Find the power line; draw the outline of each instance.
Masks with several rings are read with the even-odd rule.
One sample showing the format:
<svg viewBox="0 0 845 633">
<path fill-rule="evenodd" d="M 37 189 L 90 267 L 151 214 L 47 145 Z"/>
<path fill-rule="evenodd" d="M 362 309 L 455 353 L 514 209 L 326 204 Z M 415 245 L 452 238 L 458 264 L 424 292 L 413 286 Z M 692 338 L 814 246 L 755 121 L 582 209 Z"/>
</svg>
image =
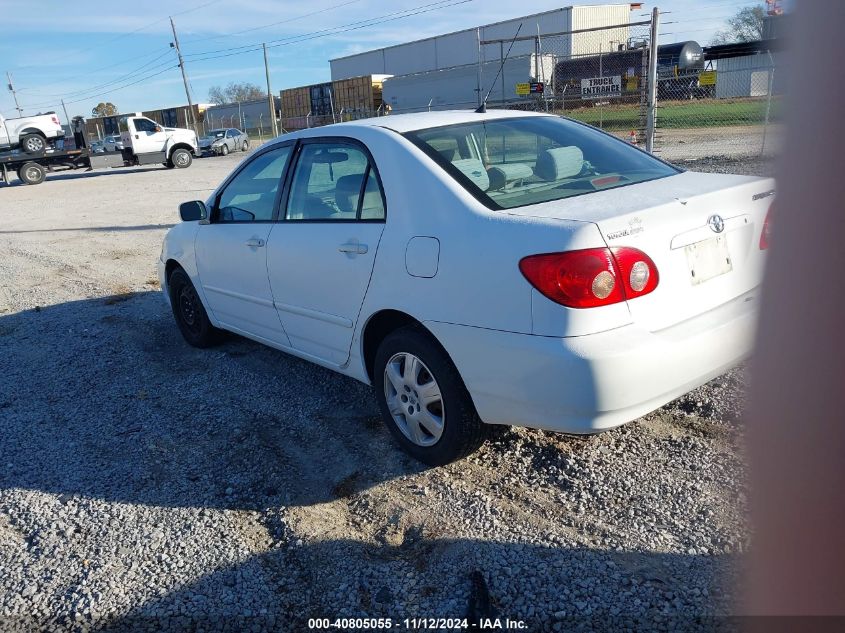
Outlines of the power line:
<svg viewBox="0 0 845 633">
<path fill-rule="evenodd" d="M 363 1 L 361 0 L 348 0 L 348 1 L 308 13 L 265 25 L 209 37 L 197 38 L 189 38 L 184 41 L 187 43 L 191 43 L 221 39 L 233 36 L 265 29 L 321 14 L 356 3 Z"/>
<path fill-rule="evenodd" d="M 266 43 L 268 48 L 272 48 L 294 44 L 331 35 L 335 35 L 378 25 L 437 10 L 443 8 L 452 7 L 468 3 L 475 0 L 439 0 L 436 2 L 423 5 L 417 7 L 347 24 L 270 41 Z M 260 49 L 263 44 L 259 43 L 184 55 L 192 62 L 204 61 L 248 53 Z"/>
</svg>

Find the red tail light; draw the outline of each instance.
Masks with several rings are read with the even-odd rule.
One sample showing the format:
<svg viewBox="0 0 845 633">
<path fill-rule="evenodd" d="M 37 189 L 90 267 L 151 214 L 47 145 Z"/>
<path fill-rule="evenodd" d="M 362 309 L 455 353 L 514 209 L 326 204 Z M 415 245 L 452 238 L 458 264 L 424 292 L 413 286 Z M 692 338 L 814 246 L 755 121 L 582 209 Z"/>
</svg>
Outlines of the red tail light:
<svg viewBox="0 0 845 633">
<path fill-rule="evenodd" d="M 519 264 L 520 270 L 529 282 L 546 297 L 564 306 L 575 308 L 586 308 L 608 305 L 635 298 L 652 292 L 658 284 L 658 271 L 653 261 L 644 252 L 628 247 L 598 248 L 529 256 L 522 259 Z"/>
<path fill-rule="evenodd" d="M 764 222 L 760 237 L 759 246 L 760 250 L 765 250 L 768 248 L 770 240 L 770 229 L 771 231 L 770 219 L 772 215 L 774 207 L 774 201 L 768 209 Z"/>
<path fill-rule="evenodd" d="M 60 124 L 58 117 L 54 115 L 51 118 L 53 122 L 54 123 L 58 125 Z"/>
</svg>

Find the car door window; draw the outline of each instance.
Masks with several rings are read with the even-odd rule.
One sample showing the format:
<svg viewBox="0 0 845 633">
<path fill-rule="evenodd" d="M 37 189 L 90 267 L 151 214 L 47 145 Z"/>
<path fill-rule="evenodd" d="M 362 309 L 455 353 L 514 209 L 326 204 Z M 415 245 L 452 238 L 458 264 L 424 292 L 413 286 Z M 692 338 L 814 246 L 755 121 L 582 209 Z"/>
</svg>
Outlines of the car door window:
<svg viewBox="0 0 845 633">
<path fill-rule="evenodd" d="M 286 219 L 295 221 L 310 220 L 322 220 L 326 221 L 366 219 L 375 220 L 384 219 L 384 205 L 382 191 L 374 169 L 364 151 L 350 144 L 336 143 L 308 143 L 303 146 L 292 181 L 290 197 L 287 206 Z"/>
<path fill-rule="evenodd" d="M 291 150 L 291 146 L 283 146 L 261 154 L 249 162 L 224 189 L 218 200 L 215 222 L 260 222 L 269 221 L 273 219 L 276 198 Z"/>
</svg>

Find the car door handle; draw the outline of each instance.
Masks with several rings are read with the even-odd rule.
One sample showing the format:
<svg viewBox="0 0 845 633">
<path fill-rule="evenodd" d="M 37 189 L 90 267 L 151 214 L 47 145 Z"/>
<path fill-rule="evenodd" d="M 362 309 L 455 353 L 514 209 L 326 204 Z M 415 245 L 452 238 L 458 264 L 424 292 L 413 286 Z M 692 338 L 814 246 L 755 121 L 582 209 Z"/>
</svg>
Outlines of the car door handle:
<svg viewBox="0 0 845 633">
<path fill-rule="evenodd" d="M 245 244 L 249 247 L 263 247 L 266 243 L 264 239 L 256 238 L 248 239 Z"/>
<path fill-rule="evenodd" d="M 343 253 L 364 254 L 368 252 L 368 245 L 360 243 L 356 241 L 357 242 L 351 242 L 345 243 L 339 246 L 338 251 Z"/>
</svg>

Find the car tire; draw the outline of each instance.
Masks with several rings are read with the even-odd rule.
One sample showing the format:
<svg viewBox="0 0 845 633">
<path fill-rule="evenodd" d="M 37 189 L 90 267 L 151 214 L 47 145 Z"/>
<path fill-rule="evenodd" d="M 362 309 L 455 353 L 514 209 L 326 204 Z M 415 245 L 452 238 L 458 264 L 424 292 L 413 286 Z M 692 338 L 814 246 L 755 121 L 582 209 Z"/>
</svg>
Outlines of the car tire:
<svg viewBox="0 0 845 633">
<path fill-rule="evenodd" d="M 486 439 L 486 425 L 480 420 L 467 390 L 456 368 L 445 351 L 433 337 L 419 327 L 400 328 L 384 338 L 377 351 L 374 366 L 374 385 L 383 420 L 394 438 L 405 451 L 423 463 L 433 466 L 444 465 L 463 458 L 478 449 Z"/>
<path fill-rule="evenodd" d="M 20 145 L 24 153 L 29 154 L 39 154 L 44 152 L 46 148 L 46 139 L 42 136 L 38 134 L 27 134 L 20 138 Z"/>
<path fill-rule="evenodd" d="M 228 155 L 229 151 L 228 145 L 224 144 L 221 147 L 220 152 L 222 156 L 224 156 Z"/>
<path fill-rule="evenodd" d="M 19 167 L 17 174 L 19 179 L 26 185 L 35 185 L 40 184 L 46 179 L 46 169 L 40 164 L 33 162 L 28 162 Z"/>
<path fill-rule="evenodd" d="M 181 148 L 174 150 L 168 162 L 168 168 L 171 164 L 174 167 L 182 169 L 189 167 L 192 163 L 192 158 L 191 153 L 184 149 Z"/>
<path fill-rule="evenodd" d="M 249 141 L 247 140 L 245 140 L 242 145 L 241 150 L 243 152 L 247 152 L 249 148 Z"/>
<path fill-rule="evenodd" d="M 174 316 L 180 331 L 187 342 L 191 345 L 198 348 L 206 348 L 217 344 L 222 337 L 222 331 L 213 326 L 191 280 L 182 268 L 176 268 L 171 274 L 168 281 L 168 286 L 171 305 Z"/>
</svg>

